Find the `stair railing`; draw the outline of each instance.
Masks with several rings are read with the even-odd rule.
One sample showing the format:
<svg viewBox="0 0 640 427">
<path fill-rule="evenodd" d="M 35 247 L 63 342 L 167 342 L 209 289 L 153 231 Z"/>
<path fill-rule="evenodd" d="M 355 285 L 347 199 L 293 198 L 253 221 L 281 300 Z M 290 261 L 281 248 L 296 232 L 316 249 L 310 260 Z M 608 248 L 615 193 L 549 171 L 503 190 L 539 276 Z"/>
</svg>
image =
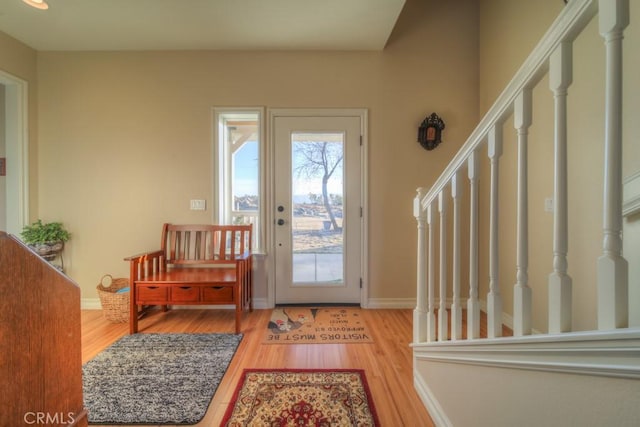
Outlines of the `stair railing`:
<svg viewBox="0 0 640 427">
<path fill-rule="evenodd" d="M 467 309 L 467 339 L 480 338 L 479 259 L 479 223 L 478 218 L 480 149 L 486 143 L 489 160 L 489 289 L 486 299 L 488 339 L 502 336 L 503 303 L 499 285 L 499 198 L 500 164 L 503 142 L 503 124 L 512 114 L 517 135 L 516 282 L 514 287 L 513 336 L 531 335 L 532 331 L 532 292 L 528 282 L 528 186 L 528 130 L 532 123 L 532 88 L 547 74 L 554 101 L 554 159 L 553 270 L 549 277 L 548 333 L 552 334 L 570 332 L 572 315 L 572 280 L 567 271 L 568 232 L 567 185 L 567 93 L 572 81 L 572 43 L 597 13 L 600 33 L 604 39 L 606 53 L 604 147 L 603 241 L 602 256 L 597 260 L 598 315 L 598 331 L 628 327 L 628 283 L 627 262 L 622 255 L 622 46 L 623 33 L 629 22 L 629 0 L 571 0 L 514 77 L 431 188 L 419 188 L 413 205 L 418 231 L 417 255 L 417 303 L 414 313 L 414 343 L 421 343 L 462 339 L 461 266 L 468 260 L 469 278 Z M 439 227 L 438 257 L 439 261 L 439 308 L 446 307 L 449 282 L 447 275 L 448 257 L 452 253 L 452 298 L 449 315 L 443 308 L 436 311 L 434 270 L 436 249 L 434 240 L 435 228 Z M 462 228 L 461 185 L 466 178 L 469 191 L 469 254 L 463 258 L 461 251 Z M 449 197 L 453 206 L 453 234 L 449 240 L 447 224 Z M 452 241 L 453 248 L 448 252 L 447 241 Z"/>
</svg>

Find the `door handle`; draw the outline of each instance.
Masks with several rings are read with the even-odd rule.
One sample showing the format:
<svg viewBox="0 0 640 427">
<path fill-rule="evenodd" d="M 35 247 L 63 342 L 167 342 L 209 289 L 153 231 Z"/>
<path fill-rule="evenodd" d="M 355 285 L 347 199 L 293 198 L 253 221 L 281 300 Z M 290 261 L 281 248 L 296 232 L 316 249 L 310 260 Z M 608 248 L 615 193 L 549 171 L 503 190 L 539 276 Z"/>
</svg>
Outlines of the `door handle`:
<svg viewBox="0 0 640 427">
<path fill-rule="evenodd" d="M 285 222 L 284 219 L 278 219 L 277 222 L 277 224 L 281 226 L 284 225 Z"/>
</svg>

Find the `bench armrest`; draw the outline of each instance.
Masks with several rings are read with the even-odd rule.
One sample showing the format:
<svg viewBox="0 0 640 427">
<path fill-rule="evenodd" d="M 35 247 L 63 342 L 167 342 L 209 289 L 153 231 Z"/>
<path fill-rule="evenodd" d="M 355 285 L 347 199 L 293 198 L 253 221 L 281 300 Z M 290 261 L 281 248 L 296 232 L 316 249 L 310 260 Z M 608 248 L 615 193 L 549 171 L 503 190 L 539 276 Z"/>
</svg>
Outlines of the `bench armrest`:
<svg viewBox="0 0 640 427">
<path fill-rule="evenodd" d="M 134 255 L 124 258 L 125 261 L 131 261 L 146 257 L 148 259 L 153 258 L 157 258 L 164 255 L 164 252 L 161 250 L 157 250 L 153 251 L 145 252 L 138 254 Z"/>
<path fill-rule="evenodd" d="M 166 266 L 165 266 L 164 251 L 160 250 L 152 251 L 139 254 L 125 258 L 125 261 L 129 261 L 130 265 L 130 277 L 131 285 L 136 280 L 140 280 L 145 277 L 156 272 L 163 271 L 165 270 Z"/>
</svg>

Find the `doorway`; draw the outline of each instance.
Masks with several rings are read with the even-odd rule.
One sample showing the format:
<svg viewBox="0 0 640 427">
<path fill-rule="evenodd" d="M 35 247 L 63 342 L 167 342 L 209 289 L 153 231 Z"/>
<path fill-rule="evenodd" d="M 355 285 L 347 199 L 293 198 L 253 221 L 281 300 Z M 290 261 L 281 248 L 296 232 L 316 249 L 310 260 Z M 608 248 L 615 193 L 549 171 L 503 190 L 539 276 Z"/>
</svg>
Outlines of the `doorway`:
<svg viewBox="0 0 640 427">
<path fill-rule="evenodd" d="M 298 111 L 298 115 L 272 114 L 273 154 L 273 239 L 275 304 L 361 303 L 364 262 L 363 250 L 364 210 L 363 136 L 364 122 L 362 115 L 345 114 L 323 115 L 306 114 Z"/>
<path fill-rule="evenodd" d="M 28 151 L 27 122 L 28 112 L 27 105 L 28 91 L 27 82 L 0 70 L 1 101 L 3 106 L 0 116 L 0 132 L 2 136 L 0 140 L 0 157 L 3 163 L 2 168 L 4 175 L 0 177 L 0 185 L 2 189 L 0 193 L 0 209 L 2 213 L 0 217 L 0 229 L 14 235 L 19 236 L 23 228 L 28 222 Z"/>
</svg>

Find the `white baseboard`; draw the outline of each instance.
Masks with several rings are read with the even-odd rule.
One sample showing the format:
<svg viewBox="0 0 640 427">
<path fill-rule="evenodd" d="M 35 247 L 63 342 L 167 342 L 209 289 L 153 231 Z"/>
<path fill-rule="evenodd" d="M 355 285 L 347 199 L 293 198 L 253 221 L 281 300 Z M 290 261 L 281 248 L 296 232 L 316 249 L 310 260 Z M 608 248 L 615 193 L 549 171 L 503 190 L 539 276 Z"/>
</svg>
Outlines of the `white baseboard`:
<svg viewBox="0 0 640 427">
<path fill-rule="evenodd" d="M 84 310 L 101 310 L 102 308 L 99 298 L 81 298 L 81 309 Z"/>
<path fill-rule="evenodd" d="M 366 308 L 371 309 L 398 309 L 415 308 L 416 304 L 415 298 L 371 298 L 368 300 L 368 304 Z"/>
<path fill-rule="evenodd" d="M 254 298 L 253 301 L 253 305 L 254 309 L 268 309 L 273 308 L 269 306 L 267 298 Z"/>
<path fill-rule="evenodd" d="M 367 308 L 370 309 L 412 309 L 416 307 L 416 302 L 415 298 L 369 298 Z M 235 305 L 175 305 L 174 308 L 185 309 L 216 309 L 234 309 Z M 86 310 L 102 310 L 99 298 L 81 298 L 81 309 Z M 270 309 L 267 298 L 254 298 L 253 305 L 255 309 Z M 503 324 L 513 329 L 513 317 L 503 312 Z M 481 309 L 486 312 L 486 302 L 481 300 Z M 451 300 L 447 299 L 447 307 L 451 306 Z M 535 329 L 532 333 L 535 334 L 541 333 Z"/>
<path fill-rule="evenodd" d="M 173 308 L 184 309 L 233 309 L 236 307 L 233 305 L 174 305 Z M 99 298 L 81 298 L 81 310 L 101 310 L 102 308 Z M 253 304 L 255 309 L 264 309 L 269 308 L 267 302 L 267 298 L 255 298 Z"/>
<path fill-rule="evenodd" d="M 414 370 L 414 387 L 418 395 L 427 409 L 430 416 L 434 423 L 438 427 L 448 427 L 452 425 L 446 414 L 426 383 L 420 375 Z"/>
<path fill-rule="evenodd" d="M 408 308 L 413 309 L 416 307 L 416 298 L 370 298 L 366 308 L 373 309 L 404 309 Z M 513 317 L 509 314 L 503 312 L 502 317 L 502 323 L 512 330 L 513 328 Z M 487 312 L 487 304 L 485 300 L 480 300 L 481 308 L 482 311 Z M 452 303 L 452 298 L 447 298 L 446 303 L 446 308 L 450 310 Z M 532 334 L 541 334 L 542 332 L 532 328 Z M 460 301 L 464 308 L 466 308 L 466 298 Z M 439 308 L 439 300 L 434 302 L 435 308 Z"/>
<path fill-rule="evenodd" d="M 502 323 L 512 330 L 513 330 L 514 326 L 514 323 L 513 316 L 503 312 L 502 317 Z M 482 311 L 487 312 L 487 304 L 485 300 L 481 300 L 480 302 Z M 542 332 L 534 328 L 532 328 L 531 333 L 533 335 L 542 334 Z"/>
<path fill-rule="evenodd" d="M 513 324 L 514 326 L 513 318 L 512 316 L 503 312 L 502 315 L 502 324 L 506 326 L 510 329 L 513 330 Z M 487 304 L 486 300 L 480 300 L 481 310 L 487 313 Z"/>
</svg>

